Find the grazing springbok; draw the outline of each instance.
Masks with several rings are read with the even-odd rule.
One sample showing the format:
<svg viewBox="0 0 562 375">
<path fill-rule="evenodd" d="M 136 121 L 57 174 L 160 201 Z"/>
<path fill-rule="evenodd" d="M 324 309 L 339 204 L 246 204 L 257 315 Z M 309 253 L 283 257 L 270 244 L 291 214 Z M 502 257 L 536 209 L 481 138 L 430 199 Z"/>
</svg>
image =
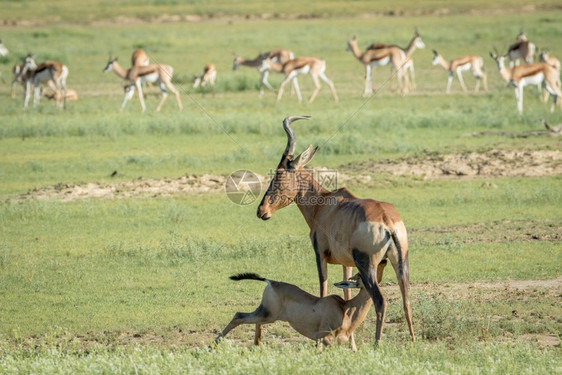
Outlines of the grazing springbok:
<svg viewBox="0 0 562 375">
<path fill-rule="evenodd" d="M 250 313 L 237 312 L 230 322 L 214 341 L 217 342 L 225 336 L 233 329 L 242 324 L 256 324 L 254 342 L 255 346 L 261 344 L 262 325 L 272 323 L 281 320 L 289 323 L 296 331 L 312 340 L 316 341 L 318 350 L 322 351 L 322 343 L 326 346 L 333 344 L 345 344 L 349 342 L 352 351 L 358 351 L 353 339 L 353 333 L 365 319 L 372 304 L 371 298 L 358 275 L 351 279 L 339 282 L 334 285 L 345 290 L 352 288 L 360 288 L 359 292 L 354 298 L 347 301 L 336 295 L 331 295 L 324 297 L 317 297 L 310 294 L 292 284 L 277 281 L 273 281 L 252 273 L 245 273 L 229 277 L 233 280 L 255 280 L 267 282 L 259 307 L 254 312 Z"/>
<path fill-rule="evenodd" d="M 370 96 L 373 92 L 373 83 L 372 79 L 373 71 L 373 67 L 378 66 L 384 66 L 390 64 L 397 72 L 397 77 L 402 94 L 404 94 L 408 91 L 409 83 L 408 75 L 403 75 L 402 66 L 408 63 L 407 57 L 405 51 L 396 46 L 391 46 L 374 49 L 369 49 L 363 52 L 358 48 L 357 39 L 355 36 L 347 42 L 347 50 L 352 52 L 359 62 L 361 62 L 365 67 L 365 83 L 364 96 Z M 404 78 L 405 83 L 402 82 Z"/>
<path fill-rule="evenodd" d="M 139 48 L 134 51 L 131 57 L 131 66 L 147 66 L 150 64 L 148 55 L 147 55 L 145 51 Z"/>
<path fill-rule="evenodd" d="M 55 92 L 57 105 L 61 108 L 64 108 L 66 103 L 66 81 L 69 71 L 67 66 L 59 62 L 53 61 L 48 61 L 38 64 L 36 64 L 32 56 L 27 56 L 21 73 L 22 79 L 25 83 L 25 89 L 24 108 L 28 106 L 29 101 L 31 94 L 31 86 L 34 85 L 34 98 L 33 105 L 35 106 L 39 103 L 41 90 L 40 83 L 46 84 Z"/>
<path fill-rule="evenodd" d="M 259 54 L 256 58 L 249 60 L 243 57 L 239 56 L 234 56 L 233 66 L 233 70 L 237 70 L 238 66 L 245 66 L 255 68 L 257 68 L 261 75 L 260 80 L 260 96 L 262 96 L 264 92 L 264 86 L 273 91 L 274 89 L 268 81 L 267 79 L 269 75 L 269 69 L 259 70 L 263 60 L 270 57 L 274 61 L 283 64 L 290 60 L 294 59 L 294 53 L 287 49 L 277 49 L 271 51 Z"/>
<path fill-rule="evenodd" d="M 208 84 L 210 86 L 212 91 L 214 92 L 216 77 L 217 73 L 216 68 L 214 64 L 206 64 L 202 74 L 198 76 L 194 77 L 193 88 L 198 88 L 199 86 L 204 87 Z"/>
<path fill-rule="evenodd" d="M 416 49 L 424 49 L 425 45 L 417 29 L 416 29 L 413 37 L 406 48 L 402 48 L 395 45 L 391 45 L 383 43 L 374 43 L 368 46 L 366 50 L 374 50 L 388 48 L 393 47 L 397 47 L 403 50 L 406 55 L 407 60 L 403 67 L 404 71 L 409 75 L 409 90 L 413 92 L 416 88 L 415 79 L 415 73 L 414 64 L 412 56 Z M 394 65 L 391 65 L 391 79 L 394 74 Z"/>
<path fill-rule="evenodd" d="M 395 269 L 402 296 L 404 311 L 412 340 L 416 341 L 412 323 L 412 314 L 408 295 L 409 285 L 409 266 L 407 232 L 398 212 L 392 204 L 369 199 L 359 199 L 345 188 L 329 191 L 323 188 L 304 167 L 312 159 L 318 148 L 309 147 L 302 153 L 295 157 L 295 135 L 290 125 L 293 121 L 310 118 L 307 116 L 295 116 L 284 118 L 283 127 L 289 139 L 271 182 L 257 210 L 257 217 L 263 220 L 269 220 L 276 211 L 287 206 L 292 202 L 296 203 L 310 229 L 310 237 L 315 253 L 320 285 L 320 297 L 327 296 L 327 264 L 341 264 L 344 268 L 344 280 L 350 279 L 352 267 L 357 266 L 362 280 L 374 303 L 376 311 L 376 337 L 377 343 L 381 338 L 386 308 L 386 302 L 379 284 L 387 257 Z"/>
<path fill-rule="evenodd" d="M 519 65 L 520 60 L 524 60 L 528 64 L 533 63 L 534 53 L 535 55 L 536 46 L 531 42 L 527 38 L 526 34 L 522 30 L 517 37 L 515 43 L 508 47 L 507 57 L 508 57 L 510 61 L 510 68 Z"/>
<path fill-rule="evenodd" d="M 522 65 L 511 68 L 505 67 L 505 56 L 498 55 L 490 51 L 490 56 L 496 61 L 499 71 L 503 79 L 507 82 L 509 86 L 514 86 L 518 112 L 521 114 L 523 113 L 523 90 L 526 85 L 533 85 L 544 86 L 548 92 L 553 96 L 553 101 L 550 112 L 554 111 L 558 97 L 562 97 L 561 87 L 559 73 L 550 65 L 544 62 L 527 65 Z"/>
<path fill-rule="evenodd" d="M 326 61 L 315 57 L 298 57 L 283 64 L 276 62 L 269 58 L 263 59 L 259 71 L 272 70 L 276 72 L 285 74 L 285 78 L 280 86 L 277 97 L 277 101 L 281 100 L 285 87 L 288 82 L 292 81 L 297 97 L 298 101 L 302 103 L 302 97 L 297 79 L 298 74 L 308 74 L 311 76 L 315 86 L 315 89 L 308 102 L 312 103 L 316 97 L 321 87 L 319 78 L 328 84 L 335 101 L 338 102 L 338 98 L 335 87 L 332 81 L 325 75 L 326 65 Z"/>
<path fill-rule="evenodd" d="M 153 64 L 145 66 L 134 66 L 127 70 L 121 67 L 117 61 L 117 57 L 110 58 L 106 66 L 102 71 L 106 73 L 112 71 L 117 75 L 128 82 L 125 92 L 125 96 L 121 106 L 121 112 L 125 107 L 126 103 L 132 98 L 136 87 L 143 112 L 146 110 L 142 88 L 142 82 L 155 82 L 159 85 L 162 95 L 160 102 L 156 108 L 156 112 L 159 112 L 168 95 L 166 87 L 175 95 L 179 111 L 183 111 L 183 106 L 180 97 L 180 93 L 171 82 L 173 75 L 173 69 L 170 65 L 157 64 Z"/>
<path fill-rule="evenodd" d="M 0 38 L 0 56 L 7 56 L 9 54 L 9 50 L 7 49 L 3 43 L 3 42 Z"/>
<path fill-rule="evenodd" d="M 455 73 L 464 92 L 468 91 L 462 77 L 462 72 L 470 69 L 476 80 L 475 92 L 479 92 L 480 82 L 481 80 L 485 91 L 488 91 L 487 82 L 487 78 L 484 69 L 483 58 L 480 56 L 471 55 L 453 59 L 448 62 L 435 50 L 433 50 L 434 58 L 433 56 L 432 65 L 440 65 L 449 72 L 446 90 L 447 95 L 450 91 L 450 90 L 454 75 Z"/>
</svg>

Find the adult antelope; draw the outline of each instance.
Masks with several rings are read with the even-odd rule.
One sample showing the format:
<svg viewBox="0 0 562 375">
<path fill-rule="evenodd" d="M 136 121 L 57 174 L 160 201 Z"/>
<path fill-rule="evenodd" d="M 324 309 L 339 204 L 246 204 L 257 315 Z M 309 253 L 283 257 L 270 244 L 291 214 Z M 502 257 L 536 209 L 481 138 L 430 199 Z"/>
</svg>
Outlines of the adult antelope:
<svg viewBox="0 0 562 375">
<path fill-rule="evenodd" d="M 145 51 L 139 48 L 134 51 L 131 57 L 131 66 L 147 66 L 150 64 L 148 55 L 147 55 Z"/>
<path fill-rule="evenodd" d="M 59 62 L 53 61 L 46 61 L 37 65 L 32 56 L 28 56 L 25 61 L 22 71 L 22 81 L 25 81 L 25 89 L 24 108 L 27 107 L 31 94 L 31 87 L 33 84 L 34 90 L 34 96 L 33 105 L 35 106 L 39 103 L 41 90 L 40 83 L 46 84 L 55 92 L 57 104 L 61 108 L 65 107 L 66 101 L 66 81 L 69 71 L 67 66 Z"/>
<path fill-rule="evenodd" d="M 349 343 L 352 350 L 357 352 L 357 348 L 353 339 L 353 333 L 365 319 L 372 304 L 373 303 L 358 274 L 350 280 L 345 280 L 334 285 L 345 290 L 352 288 L 360 288 L 359 293 L 352 299 L 345 301 L 341 297 L 334 295 L 318 298 L 291 284 L 269 280 L 252 273 L 231 276 L 231 280 L 255 280 L 267 282 L 261 302 L 257 309 L 251 313 L 238 312 L 215 340 L 216 343 L 233 329 L 242 324 L 256 324 L 254 344 L 258 346 L 261 342 L 261 326 L 280 320 L 288 322 L 299 333 L 311 339 L 316 341 L 318 350 L 322 349 L 322 344 L 328 346 L 334 343 L 339 344 Z"/>
<path fill-rule="evenodd" d="M 201 75 L 195 77 L 194 79 L 193 88 L 198 88 L 199 86 L 204 87 L 209 84 L 214 93 L 214 89 L 217 72 L 214 64 L 206 64 Z"/>
<path fill-rule="evenodd" d="M 554 68 L 560 73 L 561 68 L 561 64 L 560 60 L 553 56 L 552 56 L 548 50 L 541 50 L 539 53 L 539 62 L 545 62 L 552 66 Z"/>
<path fill-rule="evenodd" d="M 292 81 L 297 97 L 298 101 L 302 103 L 302 98 L 297 79 L 298 74 L 309 74 L 314 82 L 315 89 L 308 102 L 312 103 L 316 97 L 321 87 L 319 79 L 327 83 L 330 88 L 332 94 L 335 101 L 338 102 L 338 98 L 335 87 L 332 81 L 325 75 L 326 65 L 326 61 L 315 57 L 298 57 L 283 64 L 276 62 L 269 58 L 263 59 L 259 71 L 272 70 L 276 72 L 285 74 L 285 78 L 281 84 L 278 92 L 277 101 L 281 100 L 286 84 Z"/>
<path fill-rule="evenodd" d="M 110 58 L 106 66 L 102 71 L 105 73 L 112 71 L 117 75 L 128 82 L 125 92 L 125 96 L 120 109 L 123 110 L 126 104 L 134 96 L 135 86 L 138 91 L 139 98 L 143 113 L 146 109 L 142 87 L 142 82 L 155 82 L 159 85 L 162 95 L 162 97 L 155 111 L 159 112 L 168 95 L 166 87 L 175 95 L 179 111 L 183 111 L 183 106 L 181 101 L 179 92 L 171 82 L 173 75 L 173 69 L 170 65 L 157 64 L 153 64 L 145 66 L 134 66 L 127 70 L 121 67 L 117 61 L 117 57 Z"/>
<path fill-rule="evenodd" d="M 520 114 L 523 112 L 523 90 L 526 85 L 544 85 L 546 89 L 553 97 L 553 101 L 550 112 L 554 111 L 558 97 L 562 95 L 559 73 L 550 65 L 544 62 L 527 65 L 523 65 L 510 68 L 505 67 L 505 56 L 498 56 L 496 53 L 490 52 L 490 56 L 496 61 L 499 71 L 503 79 L 511 86 L 515 86 L 515 95 L 517 103 L 517 107 Z"/>
<path fill-rule="evenodd" d="M 512 44 L 508 49 L 507 55 L 510 60 L 510 67 L 513 67 L 514 65 L 518 66 L 520 60 L 524 60 L 528 64 L 533 63 L 534 53 L 535 55 L 536 46 L 531 42 L 527 38 L 526 34 L 522 30 L 516 38 L 516 43 Z"/>
<path fill-rule="evenodd" d="M 7 56 L 9 54 L 9 50 L 7 49 L 3 43 L 3 42 L 0 38 L 0 56 Z"/>
<path fill-rule="evenodd" d="M 416 89 L 415 78 L 415 73 L 414 64 L 412 56 L 416 49 L 424 49 L 425 45 L 417 29 L 416 29 L 413 37 L 406 48 L 403 48 L 396 45 L 391 45 L 383 43 L 374 43 L 368 46 L 366 50 L 374 50 L 388 48 L 393 47 L 397 47 L 403 50 L 406 56 L 406 61 L 403 67 L 404 71 L 409 75 L 409 90 L 413 91 Z M 391 79 L 394 74 L 394 65 L 391 65 Z"/>
<path fill-rule="evenodd" d="M 357 266 L 362 280 L 374 303 L 376 312 L 376 337 L 377 343 L 381 338 L 386 308 L 386 302 L 379 284 L 387 257 L 395 269 L 402 296 L 404 311 L 413 342 L 415 338 L 412 322 L 412 314 L 408 295 L 409 283 L 408 243 L 406 229 L 395 207 L 391 204 L 370 199 L 359 199 L 345 188 L 329 191 L 323 188 L 304 167 L 312 159 L 318 148 L 309 147 L 302 153 L 295 157 L 295 135 L 290 124 L 297 120 L 310 118 L 307 116 L 293 116 L 284 119 L 283 126 L 288 138 L 287 144 L 272 180 L 257 210 L 257 217 L 263 220 L 269 220 L 276 211 L 295 201 L 310 229 L 310 237 L 315 253 L 320 285 L 320 297 L 327 296 L 327 264 L 341 264 L 344 268 L 344 279 L 350 279 L 352 267 Z"/>
<path fill-rule="evenodd" d="M 269 75 L 269 69 L 260 70 L 260 67 L 264 59 L 269 58 L 278 63 L 283 64 L 291 60 L 295 57 L 293 52 L 287 49 L 278 49 L 259 54 L 256 58 L 250 60 L 240 56 L 234 56 L 233 68 L 234 72 L 239 66 L 243 66 L 255 68 L 260 72 L 260 96 L 262 96 L 264 92 L 264 86 L 273 91 L 274 89 L 268 81 L 267 79 Z"/>
<path fill-rule="evenodd" d="M 485 91 L 488 91 L 486 74 L 484 71 L 483 59 L 481 56 L 471 55 L 453 59 L 447 62 L 436 50 L 433 50 L 434 58 L 433 56 L 432 65 L 440 65 L 449 72 L 446 90 L 447 95 L 450 91 L 450 90 L 454 75 L 455 73 L 464 92 L 468 91 L 462 77 L 462 72 L 470 69 L 476 80 L 475 92 L 479 92 L 480 82 L 481 80 Z"/>
<path fill-rule="evenodd" d="M 391 46 L 374 49 L 369 49 L 363 52 L 358 48 L 357 39 L 355 36 L 347 42 L 347 50 L 352 52 L 359 62 L 361 62 L 365 67 L 365 84 L 364 97 L 373 94 L 373 83 L 372 81 L 373 67 L 378 66 L 384 66 L 390 64 L 397 72 L 397 77 L 401 91 L 404 95 L 408 90 L 409 82 L 408 75 L 403 75 L 402 66 L 407 63 L 407 57 L 405 51 L 396 46 Z M 401 82 L 404 78 L 405 83 Z"/>
<path fill-rule="evenodd" d="M 12 69 L 13 77 L 11 84 L 11 97 L 15 99 L 16 93 L 16 86 L 19 82 L 25 89 L 25 83 L 31 75 L 31 70 L 28 69 L 24 75 L 24 68 L 25 64 L 28 59 L 31 66 L 37 66 L 32 55 L 28 54 L 22 63 L 14 65 Z"/>
</svg>

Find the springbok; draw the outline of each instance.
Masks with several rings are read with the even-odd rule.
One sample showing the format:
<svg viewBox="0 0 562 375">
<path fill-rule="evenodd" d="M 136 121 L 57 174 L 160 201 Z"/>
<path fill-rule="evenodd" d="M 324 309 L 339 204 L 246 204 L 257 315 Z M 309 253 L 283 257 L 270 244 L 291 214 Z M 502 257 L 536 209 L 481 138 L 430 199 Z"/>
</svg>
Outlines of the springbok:
<svg viewBox="0 0 562 375">
<path fill-rule="evenodd" d="M 522 30 L 518 35 L 516 39 L 516 43 L 512 44 L 508 49 L 507 56 L 510 61 L 510 69 L 514 66 L 518 66 L 520 60 L 524 60 L 528 64 L 533 63 L 534 53 L 535 55 L 536 46 L 531 42 L 527 38 L 526 34 Z"/>
<path fill-rule="evenodd" d="M 351 279 L 339 282 L 334 285 L 345 290 L 352 288 L 360 288 L 359 293 L 352 299 L 345 301 L 341 297 L 334 295 L 319 298 L 308 293 L 294 285 L 282 282 L 273 281 L 251 273 L 247 273 L 232 276 L 229 278 L 236 281 L 243 280 L 255 280 L 267 282 L 261 302 L 257 309 L 251 313 L 237 312 L 230 322 L 214 341 L 217 342 L 225 336 L 233 329 L 242 324 L 256 324 L 254 342 L 255 346 L 261 344 L 262 325 L 272 323 L 280 320 L 288 322 L 295 330 L 304 336 L 316 341 L 318 350 L 322 350 L 322 344 L 328 346 L 334 343 L 339 344 L 345 344 L 349 342 L 352 351 L 358 351 L 353 339 L 353 333 L 365 319 L 372 304 L 370 296 L 358 275 Z"/>
<path fill-rule="evenodd" d="M 19 82 L 25 89 L 25 83 L 31 75 L 31 70 L 27 70 L 25 75 L 23 74 L 26 61 L 28 58 L 31 66 L 35 66 L 37 65 L 32 55 L 28 54 L 22 63 L 14 65 L 12 69 L 13 77 L 11 84 L 11 95 L 12 99 L 16 97 L 16 86 Z"/>
<path fill-rule="evenodd" d="M 217 72 L 214 64 L 206 64 L 202 74 L 194 78 L 193 88 L 198 88 L 199 86 L 204 87 L 208 84 L 214 92 L 214 89 Z"/>
<path fill-rule="evenodd" d="M 67 89 L 66 91 L 66 95 L 64 99 L 67 101 L 77 101 L 78 99 L 78 95 L 76 91 L 72 89 Z M 52 100 L 56 100 L 57 98 L 56 93 L 54 92 L 47 92 L 43 91 L 42 93 L 47 99 Z"/>
<path fill-rule="evenodd" d="M 46 84 L 55 92 L 57 104 L 60 108 L 64 108 L 66 103 L 66 81 L 69 71 L 67 66 L 59 62 L 53 61 L 48 61 L 38 64 L 36 64 L 32 56 L 27 56 L 21 73 L 22 79 L 25 83 L 25 89 L 24 108 L 28 106 L 29 101 L 31 94 L 31 86 L 33 83 L 34 89 L 34 98 L 33 105 L 35 106 L 39 103 L 40 97 L 40 83 Z"/>
<path fill-rule="evenodd" d="M 273 91 L 274 89 L 268 81 L 267 79 L 269 75 L 269 69 L 259 70 L 263 60 L 270 57 L 274 61 L 283 64 L 291 60 L 295 57 L 293 52 L 287 49 L 277 49 L 271 51 L 259 54 L 256 58 L 250 60 L 240 56 L 235 56 L 233 63 L 233 70 L 237 70 L 238 66 L 245 66 L 255 68 L 257 68 L 261 75 L 260 80 L 260 96 L 262 96 L 264 92 L 264 86 Z"/>
<path fill-rule="evenodd" d="M 106 66 L 102 71 L 105 73 L 112 71 L 117 75 L 128 82 L 127 88 L 125 91 L 125 96 L 121 106 L 121 112 L 126 104 L 134 95 L 135 87 L 138 91 L 139 98 L 143 113 L 146 109 L 142 87 L 142 82 L 155 82 L 159 85 L 162 95 L 162 97 L 155 111 L 159 112 L 168 95 L 166 87 L 175 95 L 179 111 L 183 111 L 183 106 L 181 101 L 179 92 L 171 82 L 173 75 L 173 69 L 170 65 L 155 64 L 144 66 L 134 66 L 127 70 L 121 67 L 117 61 L 117 57 L 110 58 Z"/>
<path fill-rule="evenodd" d="M 314 81 L 315 89 L 308 102 L 312 103 L 316 97 L 321 87 L 319 78 L 326 82 L 329 86 L 335 102 L 339 102 L 335 87 L 332 81 L 325 75 L 326 65 L 326 61 L 315 57 L 298 57 L 283 64 L 276 62 L 269 58 L 263 60 L 259 69 L 261 71 L 272 70 L 276 72 L 285 74 L 285 78 L 281 84 L 278 92 L 277 101 L 281 100 L 285 87 L 288 82 L 292 81 L 299 102 L 302 102 L 302 98 L 297 80 L 298 74 L 309 74 Z"/>
<path fill-rule="evenodd" d="M 147 55 L 145 51 L 139 48 L 134 51 L 131 57 L 131 66 L 147 66 L 150 64 L 148 55 Z"/>
<path fill-rule="evenodd" d="M 408 91 L 409 83 L 408 75 L 403 75 L 402 66 L 408 64 L 406 53 L 400 48 L 396 46 L 392 46 L 374 49 L 369 49 L 363 52 L 358 48 L 357 39 L 355 36 L 347 42 L 347 50 L 352 52 L 359 62 L 361 62 L 365 67 L 365 83 L 364 96 L 370 96 L 373 92 L 373 83 L 372 81 L 373 67 L 378 66 L 383 66 L 391 64 L 393 69 L 397 70 L 397 77 L 402 94 L 404 94 Z M 401 82 L 404 78 L 405 83 Z"/>
<path fill-rule="evenodd" d="M 479 92 L 480 82 L 481 80 L 485 91 L 488 91 L 486 75 L 484 71 L 483 58 L 480 56 L 471 55 L 453 59 L 448 62 L 435 50 L 433 50 L 434 58 L 433 56 L 432 65 L 440 65 L 449 72 L 448 77 L 446 93 L 449 94 L 454 75 L 455 73 L 464 92 L 468 91 L 462 77 L 462 72 L 470 69 L 476 80 L 475 92 Z"/>
<path fill-rule="evenodd" d="M 374 43 L 367 47 L 366 50 L 374 50 L 388 48 L 393 47 L 397 47 L 403 50 L 406 55 L 406 62 L 403 67 L 404 71 L 409 75 L 409 90 L 413 92 L 416 88 L 415 79 L 415 73 L 414 64 L 412 56 L 416 49 L 424 49 L 425 45 L 417 29 L 416 29 L 413 37 L 406 48 L 402 48 L 395 45 L 391 45 L 383 43 Z M 394 65 L 391 65 L 391 79 L 394 74 Z"/>
<path fill-rule="evenodd" d="M 407 232 L 398 212 L 392 204 L 369 199 L 359 199 L 345 188 L 329 191 L 323 188 L 304 167 L 312 159 L 318 148 L 309 147 L 302 153 L 295 157 L 295 135 L 290 125 L 293 121 L 310 118 L 307 116 L 293 116 L 284 119 L 283 126 L 288 138 L 287 144 L 272 180 L 257 210 L 257 217 L 263 220 L 269 220 L 275 212 L 295 201 L 310 229 L 310 237 L 315 253 L 320 285 L 320 296 L 325 297 L 327 293 L 327 264 L 341 264 L 344 268 L 344 280 L 350 279 L 352 267 L 357 266 L 362 280 L 374 303 L 376 311 L 376 337 L 377 343 L 381 338 L 386 308 L 386 302 L 379 284 L 387 257 L 395 269 L 402 296 L 404 311 L 412 340 L 416 341 L 412 323 L 412 314 L 408 295 L 409 285 L 409 268 Z M 349 294 L 344 297 L 349 300 Z"/>
<path fill-rule="evenodd" d="M 9 54 L 9 50 L 7 49 L 3 43 L 3 42 L 0 38 L 0 56 L 7 56 Z"/>
<path fill-rule="evenodd" d="M 552 66 L 554 68 L 560 73 L 561 69 L 561 63 L 559 59 L 551 55 L 549 51 L 547 50 L 541 50 L 539 53 L 539 62 L 545 62 Z"/>
<path fill-rule="evenodd" d="M 523 90 L 526 85 L 536 85 L 540 86 L 544 85 L 546 89 L 553 97 L 553 101 L 550 112 L 554 111 L 558 96 L 562 97 L 561 87 L 559 73 L 550 65 L 544 62 L 527 65 L 522 65 L 511 68 L 505 67 L 505 56 L 498 56 L 496 53 L 490 52 L 490 56 L 496 61 L 499 71 L 503 79 L 511 86 L 515 86 L 515 95 L 517 103 L 517 109 L 521 115 L 523 112 Z"/>
</svg>

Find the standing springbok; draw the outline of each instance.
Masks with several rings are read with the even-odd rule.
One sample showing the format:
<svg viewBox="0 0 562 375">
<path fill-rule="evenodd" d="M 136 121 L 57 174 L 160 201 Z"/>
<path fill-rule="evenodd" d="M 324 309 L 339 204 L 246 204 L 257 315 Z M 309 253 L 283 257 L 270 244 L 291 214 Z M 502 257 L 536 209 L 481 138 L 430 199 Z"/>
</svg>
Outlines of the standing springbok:
<svg viewBox="0 0 562 375">
<path fill-rule="evenodd" d="M 214 89 L 217 72 L 214 64 L 206 64 L 202 74 L 194 78 L 193 88 L 198 88 L 199 86 L 204 87 L 208 84 L 214 93 Z"/>
<path fill-rule="evenodd" d="M 433 50 L 434 58 L 433 56 L 432 65 L 440 65 L 449 72 L 446 90 L 446 93 L 449 94 L 454 75 L 455 73 L 464 92 L 468 91 L 462 77 L 462 72 L 470 69 L 476 80 L 475 92 L 479 92 L 480 82 L 481 80 L 485 91 L 488 91 L 486 75 L 484 71 L 483 59 L 481 56 L 471 55 L 453 59 L 448 62 L 435 50 Z"/>
<path fill-rule="evenodd" d="M 358 275 L 351 279 L 342 281 L 333 285 L 346 290 L 353 288 L 360 288 L 360 292 L 352 299 L 345 301 L 341 297 L 334 295 L 319 298 L 308 293 L 294 285 L 266 279 L 258 275 L 250 273 L 231 276 L 231 280 L 255 280 L 267 282 L 261 302 L 257 309 L 251 313 L 237 312 L 231 321 L 214 341 L 217 342 L 225 336 L 233 329 L 242 324 L 256 324 L 254 342 L 255 346 L 261 344 L 262 325 L 272 323 L 279 320 L 288 322 L 299 333 L 311 339 L 316 341 L 318 350 L 322 350 L 322 344 L 328 346 L 334 343 L 339 344 L 349 343 L 353 352 L 358 350 L 352 337 L 355 330 L 365 319 L 372 304 L 370 296 Z"/>
<path fill-rule="evenodd" d="M 294 53 L 287 49 L 278 49 L 259 54 L 256 58 L 249 60 L 240 56 L 235 56 L 233 63 L 233 70 L 237 70 L 238 66 L 244 66 L 257 68 L 260 73 L 260 96 L 263 96 L 264 92 L 264 86 L 273 91 L 274 89 L 268 81 L 267 79 L 269 75 L 269 69 L 260 70 L 260 67 L 264 59 L 269 58 L 278 63 L 283 64 L 294 58 Z"/>
<path fill-rule="evenodd" d="M 150 64 L 148 55 L 147 55 L 145 51 L 139 48 L 134 51 L 131 57 L 131 66 L 147 66 Z"/>
<path fill-rule="evenodd" d="M 60 108 L 64 108 L 66 103 L 66 81 L 69 71 L 67 66 L 59 62 L 53 61 L 48 61 L 38 64 L 36 64 L 32 56 L 28 56 L 25 61 L 22 71 L 22 81 L 25 80 L 25 89 L 24 108 L 28 106 L 29 100 L 31 96 L 31 86 L 34 85 L 34 96 L 33 105 L 35 106 L 39 103 L 41 90 L 40 83 L 46 84 L 54 91 L 57 104 Z"/>
<path fill-rule="evenodd" d="M 28 69 L 24 75 L 24 68 L 25 64 L 28 59 L 31 66 L 37 66 L 36 62 L 34 61 L 34 57 L 30 54 L 28 54 L 22 63 L 14 65 L 12 69 L 13 77 L 11 84 L 11 95 L 12 99 L 16 97 L 16 86 L 19 82 L 25 89 L 26 82 L 31 75 L 31 70 Z"/>
<path fill-rule="evenodd" d="M 403 75 L 403 65 L 406 65 L 408 62 L 405 51 L 396 46 L 392 46 L 374 49 L 369 49 L 363 52 L 358 48 L 357 39 L 355 36 L 347 42 L 347 50 L 352 52 L 355 57 L 365 66 L 365 83 L 364 96 L 370 96 L 373 92 L 373 84 L 372 79 L 373 71 L 373 67 L 378 66 L 384 66 L 390 64 L 397 72 L 397 77 L 402 94 L 404 94 L 408 91 L 409 83 L 408 75 Z M 403 78 L 405 82 L 403 83 Z"/>
<path fill-rule="evenodd" d="M 315 57 L 298 57 L 283 64 L 276 62 L 269 58 L 263 59 L 259 71 L 272 70 L 276 72 L 285 74 L 285 78 L 281 84 L 278 92 L 277 101 L 281 100 L 285 87 L 288 82 L 292 81 L 299 102 L 303 102 L 297 79 L 298 74 L 309 74 L 314 81 L 315 89 L 309 100 L 309 104 L 313 102 L 321 88 L 319 78 L 328 84 L 335 102 L 339 102 L 335 87 L 332 81 L 325 75 L 326 65 L 326 61 Z"/>
<path fill-rule="evenodd" d="M 404 71 L 409 75 L 409 90 L 413 91 L 416 89 L 414 64 L 412 56 L 416 49 L 424 49 L 425 45 L 416 27 L 413 37 L 406 48 L 402 48 L 395 45 L 391 45 L 383 43 L 374 43 L 367 47 L 366 50 L 373 50 L 393 47 L 397 47 L 403 50 L 406 55 L 406 62 L 403 67 Z M 394 74 L 394 65 L 391 65 L 391 79 Z"/>
<path fill-rule="evenodd" d="M 528 64 L 533 63 L 534 53 L 535 55 L 536 46 L 531 42 L 527 38 L 526 34 L 522 30 L 516 38 L 516 43 L 512 44 L 508 49 L 507 56 L 510 61 L 510 68 L 519 65 L 520 60 L 524 60 Z"/>
<path fill-rule="evenodd" d="M 114 58 L 110 58 L 106 66 L 102 71 L 105 73 L 112 71 L 117 75 L 128 82 L 125 92 L 125 96 L 121 106 L 121 112 L 126 104 L 134 95 L 135 87 L 138 91 L 139 98 L 143 113 L 146 109 L 142 87 L 142 82 L 155 82 L 159 85 L 162 95 L 162 97 L 155 111 L 159 112 L 168 95 L 166 87 L 175 95 L 179 111 L 183 111 L 183 106 L 181 101 L 179 92 L 171 82 L 173 75 L 173 69 L 170 65 L 155 64 L 144 66 L 134 66 L 127 70 L 121 67 L 117 61 L 117 57 Z"/>
<path fill-rule="evenodd" d="M 304 167 L 312 159 L 318 148 L 309 147 L 302 153 L 295 157 L 295 135 L 290 125 L 293 121 L 310 118 L 307 116 L 293 116 L 284 119 L 283 126 L 288 138 L 287 144 L 272 180 L 257 210 L 257 217 L 263 220 L 269 220 L 276 211 L 287 206 L 292 202 L 296 203 L 310 229 L 310 237 L 315 253 L 320 285 L 320 297 L 327 296 L 327 264 L 341 264 L 344 268 L 344 280 L 350 279 L 352 267 L 357 266 L 362 280 L 374 303 L 376 311 L 376 337 L 377 343 L 381 338 L 386 308 L 386 302 L 379 284 L 387 257 L 395 269 L 402 296 L 404 311 L 412 340 L 416 341 L 412 323 L 412 314 L 408 295 L 409 283 L 408 243 L 406 229 L 395 207 L 391 204 L 370 199 L 359 199 L 345 188 L 329 191 L 323 188 Z"/>
<path fill-rule="evenodd" d="M 539 62 L 545 62 L 552 66 L 554 68 L 560 73 L 561 69 L 561 63 L 559 59 L 551 55 L 550 56 L 550 51 L 546 50 L 541 50 L 539 53 Z"/>
<path fill-rule="evenodd" d="M 511 68 L 505 67 L 505 56 L 498 56 L 496 53 L 490 52 L 490 56 L 496 61 L 499 71 L 502 77 L 510 86 L 514 86 L 518 112 L 521 114 L 523 113 L 523 90 L 526 85 L 544 85 L 546 89 L 553 97 L 553 101 L 550 112 L 554 111 L 558 97 L 562 97 L 561 87 L 559 73 L 550 65 L 544 62 L 527 65 L 522 65 Z"/>
</svg>

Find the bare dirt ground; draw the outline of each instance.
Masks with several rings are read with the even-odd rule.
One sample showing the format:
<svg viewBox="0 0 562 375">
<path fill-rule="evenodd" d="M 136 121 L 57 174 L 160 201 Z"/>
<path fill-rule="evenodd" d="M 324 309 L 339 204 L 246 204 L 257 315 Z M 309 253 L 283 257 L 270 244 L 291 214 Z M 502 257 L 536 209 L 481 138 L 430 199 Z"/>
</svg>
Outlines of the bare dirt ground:
<svg viewBox="0 0 562 375">
<path fill-rule="evenodd" d="M 398 176 L 402 175 L 429 178 L 477 178 L 546 176 L 562 174 L 562 151 L 554 150 L 530 151 L 514 151 L 493 150 L 483 153 L 474 152 L 462 154 L 452 154 L 435 156 L 429 155 L 423 157 L 381 161 L 379 162 L 369 161 L 361 163 L 345 165 L 339 168 L 337 177 L 339 186 L 343 186 L 347 183 L 369 183 L 372 174 L 384 173 Z M 189 175 L 176 178 L 152 179 L 139 178 L 131 181 L 119 182 L 94 182 L 78 184 L 60 184 L 36 188 L 12 199 L 19 200 L 35 199 L 42 200 L 57 199 L 65 202 L 93 198 L 112 199 L 119 198 L 168 196 L 182 194 L 193 194 L 224 191 L 227 176 L 206 174 L 204 175 Z M 268 182 L 266 177 L 258 175 L 265 189 Z"/>
</svg>

